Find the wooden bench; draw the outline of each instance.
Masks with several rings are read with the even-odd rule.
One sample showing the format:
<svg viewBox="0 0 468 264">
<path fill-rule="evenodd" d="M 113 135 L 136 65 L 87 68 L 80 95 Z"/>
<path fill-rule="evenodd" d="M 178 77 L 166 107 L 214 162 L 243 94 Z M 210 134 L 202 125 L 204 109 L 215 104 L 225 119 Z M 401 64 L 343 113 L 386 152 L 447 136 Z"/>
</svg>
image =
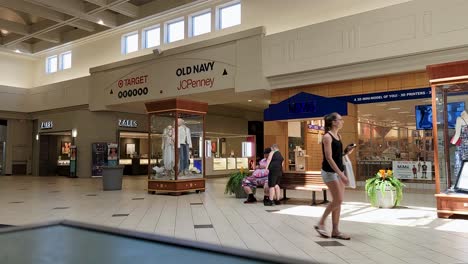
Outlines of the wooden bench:
<svg viewBox="0 0 468 264">
<path fill-rule="evenodd" d="M 327 196 L 327 192 L 328 188 L 323 181 L 320 171 L 309 171 L 305 172 L 293 171 L 284 171 L 280 181 L 280 186 L 283 190 L 283 199 L 286 200 L 288 199 L 286 195 L 286 190 L 299 190 L 312 191 L 312 205 L 317 205 L 316 198 L 316 191 L 323 191 L 323 200 L 320 204 L 328 203 Z"/>
</svg>

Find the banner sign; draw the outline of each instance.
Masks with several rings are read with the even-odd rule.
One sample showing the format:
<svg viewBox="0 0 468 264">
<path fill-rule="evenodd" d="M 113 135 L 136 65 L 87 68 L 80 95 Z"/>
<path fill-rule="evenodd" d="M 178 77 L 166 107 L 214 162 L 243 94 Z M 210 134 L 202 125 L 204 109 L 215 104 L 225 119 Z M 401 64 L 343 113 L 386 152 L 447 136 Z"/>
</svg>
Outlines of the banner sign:
<svg viewBox="0 0 468 264">
<path fill-rule="evenodd" d="M 384 92 L 366 94 L 346 96 L 336 97 L 333 98 L 356 104 L 362 104 L 384 102 L 407 100 L 420 99 L 427 98 L 431 98 L 431 89 L 430 87 L 424 88 L 407 90 L 403 90 Z"/>
<path fill-rule="evenodd" d="M 432 162 L 422 161 L 392 161 L 392 165 L 394 176 L 400 179 L 405 179 L 426 180 L 432 180 Z"/>
<path fill-rule="evenodd" d="M 107 161 L 108 161 L 107 165 L 110 166 L 117 166 L 118 160 L 118 144 L 114 143 L 108 143 L 107 150 L 108 148 L 108 154 Z"/>
</svg>

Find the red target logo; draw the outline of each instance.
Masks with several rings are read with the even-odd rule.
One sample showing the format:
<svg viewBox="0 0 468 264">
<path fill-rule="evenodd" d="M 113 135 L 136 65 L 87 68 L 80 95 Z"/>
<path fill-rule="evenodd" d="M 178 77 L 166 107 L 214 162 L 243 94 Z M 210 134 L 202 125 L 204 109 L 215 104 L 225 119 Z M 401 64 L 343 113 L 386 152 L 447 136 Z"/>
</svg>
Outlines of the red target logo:
<svg viewBox="0 0 468 264">
<path fill-rule="evenodd" d="M 121 88 L 122 88 L 124 84 L 123 80 L 119 80 L 118 83 L 118 87 Z"/>
</svg>

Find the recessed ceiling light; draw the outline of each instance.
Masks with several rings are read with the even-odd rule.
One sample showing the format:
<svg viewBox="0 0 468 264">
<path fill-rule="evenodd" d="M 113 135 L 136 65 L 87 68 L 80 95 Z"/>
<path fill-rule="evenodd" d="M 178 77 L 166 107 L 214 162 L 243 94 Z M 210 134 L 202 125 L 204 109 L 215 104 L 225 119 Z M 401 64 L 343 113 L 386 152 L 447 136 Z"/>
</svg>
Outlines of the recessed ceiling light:
<svg viewBox="0 0 468 264">
<path fill-rule="evenodd" d="M 249 98 L 248 102 L 252 102 L 251 98 L 250 100 Z"/>
<path fill-rule="evenodd" d="M 400 108 L 398 107 L 393 107 L 391 108 L 386 109 L 388 110 L 400 110 Z"/>
<path fill-rule="evenodd" d="M 6 35 L 10 32 L 7 30 L 2 29 L 1 31 L 0 29 L 0 32 L 4 35 Z"/>
<path fill-rule="evenodd" d="M 104 25 L 104 23 L 102 19 L 99 19 L 97 23 L 101 25 Z"/>
<path fill-rule="evenodd" d="M 15 49 L 15 53 L 20 53 L 22 52 L 18 49 Z"/>
</svg>

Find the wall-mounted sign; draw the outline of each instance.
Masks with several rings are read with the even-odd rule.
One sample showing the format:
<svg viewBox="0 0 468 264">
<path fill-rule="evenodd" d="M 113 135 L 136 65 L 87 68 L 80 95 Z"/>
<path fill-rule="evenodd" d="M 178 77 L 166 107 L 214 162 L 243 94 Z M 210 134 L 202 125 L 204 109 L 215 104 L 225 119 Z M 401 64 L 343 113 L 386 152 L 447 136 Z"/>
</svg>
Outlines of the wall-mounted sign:
<svg viewBox="0 0 468 264">
<path fill-rule="evenodd" d="M 342 100 L 352 103 L 357 104 L 362 104 L 373 103 L 394 101 L 418 99 L 431 98 L 431 87 L 425 88 L 406 90 L 402 90 L 386 92 L 375 93 L 355 95 L 347 96 L 336 97 L 334 98 Z"/>
<path fill-rule="evenodd" d="M 139 125 L 138 124 L 136 120 L 131 120 L 119 119 L 118 122 L 119 127 L 135 128 Z"/>
<path fill-rule="evenodd" d="M 147 95 L 149 91 L 147 86 L 142 87 L 148 83 L 148 75 L 137 75 L 139 76 L 134 76 L 126 78 L 119 79 L 117 82 L 118 96 L 119 99 L 123 98 L 140 96 L 145 95 Z M 111 89 L 110 94 L 114 94 L 113 89 Z"/>
<path fill-rule="evenodd" d="M 43 121 L 45 122 L 41 122 L 40 129 L 52 129 L 53 127 L 53 121 Z"/>
<path fill-rule="evenodd" d="M 215 78 L 211 73 L 202 77 L 186 77 L 186 79 L 179 80 L 179 84 L 176 86 L 177 90 L 182 90 L 194 88 L 212 88 L 215 82 Z M 182 77 L 194 74 L 196 75 L 201 73 L 214 72 L 215 61 L 210 62 L 206 62 L 188 66 L 177 68 L 176 73 L 176 77 Z M 222 75 L 227 75 L 226 69 L 224 69 L 225 74 Z"/>
</svg>

